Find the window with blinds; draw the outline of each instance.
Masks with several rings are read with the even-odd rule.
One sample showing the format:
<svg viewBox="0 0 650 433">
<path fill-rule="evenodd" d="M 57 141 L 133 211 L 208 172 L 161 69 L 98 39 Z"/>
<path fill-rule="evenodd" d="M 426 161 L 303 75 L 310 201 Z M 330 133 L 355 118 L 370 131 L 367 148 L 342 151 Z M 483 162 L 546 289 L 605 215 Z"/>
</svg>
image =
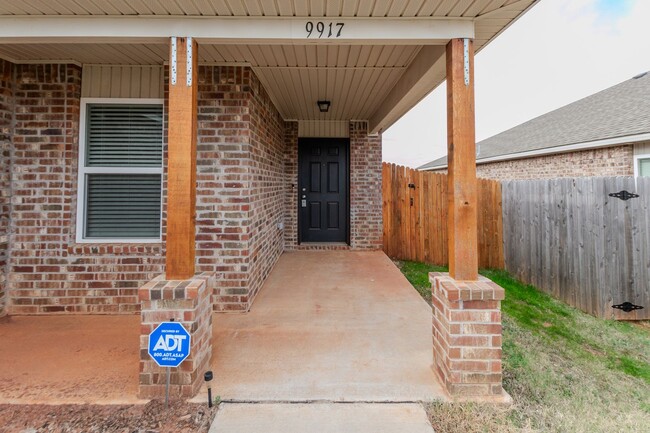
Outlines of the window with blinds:
<svg viewBox="0 0 650 433">
<path fill-rule="evenodd" d="M 158 105 L 96 105 L 87 106 L 87 144 L 86 165 L 90 167 L 158 167 L 162 166 L 162 107 Z"/>
<path fill-rule="evenodd" d="M 83 229 L 82 238 L 86 240 L 156 240 L 160 238 L 163 122 L 162 104 L 86 103 L 85 108 L 85 137 L 80 174 L 80 188 L 83 192 Z"/>
</svg>

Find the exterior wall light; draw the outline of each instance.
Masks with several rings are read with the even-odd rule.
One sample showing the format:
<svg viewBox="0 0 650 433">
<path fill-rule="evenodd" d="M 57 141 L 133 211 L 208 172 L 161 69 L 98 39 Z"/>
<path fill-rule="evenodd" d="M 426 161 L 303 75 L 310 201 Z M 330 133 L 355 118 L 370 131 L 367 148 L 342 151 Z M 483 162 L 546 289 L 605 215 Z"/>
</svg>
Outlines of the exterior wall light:
<svg viewBox="0 0 650 433">
<path fill-rule="evenodd" d="M 320 112 L 324 113 L 328 112 L 331 104 L 331 102 L 327 100 L 320 100 L 316 102 L 319 108 Z"/>
</svg>

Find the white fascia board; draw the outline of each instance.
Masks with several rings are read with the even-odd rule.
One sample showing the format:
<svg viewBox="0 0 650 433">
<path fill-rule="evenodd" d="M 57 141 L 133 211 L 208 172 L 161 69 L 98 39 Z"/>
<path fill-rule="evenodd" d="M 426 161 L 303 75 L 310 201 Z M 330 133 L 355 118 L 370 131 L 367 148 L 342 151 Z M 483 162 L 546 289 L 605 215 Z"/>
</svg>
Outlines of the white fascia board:
<svg viewBox="0 0 650 433">
<path fill-rule="evenodd" d="M 543 156 L 557 154 L 615 146 L 628 144 L 633 145 L 639 142 L 650 140 L 650 133 L 644 133 L 635 135 L 618 137 L 606 139 L 547 148 L 485 158 L 477 159 L 476 164 L 483 164 L 493 162 L 498 162 Z M 446 169 L 449 165 L 445 164 L 439 166 L 422 169 L 426 171 Z"/>
<path fill-rule="evenodd" d="M 370 133 L 378 133 L 386 129 L 428 94 L 441 82 L 446 78 L 446 45 L 429 45 L 422 48 L 395 85 L 377 108 L 371 117 L 369 124 Z"/>
<path fill-rule="evenodd" d="M 474 38 L 474 23 L 471 19 L 455 18 L 328 18 L 224 17 L 149 17 L 133 16 L 107 17 L 31 16 L 27 17 L 1 16 L 0 21 L 0 43 L 98 43 L 102 42 L 119 43 L 166 43 L 168 38 L 174 36 L 191 36 L 201 43 L 216 43 L 313 44 L 388 44 L 411 45 L 442 44 L 453 38 Z M 311 22 L 312 31 L 311 37 L 306 29 Z M 323 35 L 317 30 L 321 27 L 319 23 L 323 23 Z M 332 32 L 330 37 L 330 23 Z"/>
</svg>

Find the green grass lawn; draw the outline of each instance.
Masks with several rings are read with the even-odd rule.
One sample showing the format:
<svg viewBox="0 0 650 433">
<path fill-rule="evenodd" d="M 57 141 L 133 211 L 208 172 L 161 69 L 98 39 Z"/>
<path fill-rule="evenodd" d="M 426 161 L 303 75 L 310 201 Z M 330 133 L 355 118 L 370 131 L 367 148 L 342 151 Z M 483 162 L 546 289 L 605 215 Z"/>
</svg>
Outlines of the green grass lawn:
<svg viewBox="0 0 650 433">
<path fill-rule="evenodd" d="M 508 408 L 491 405 L 433 403 L 427 408 L 436 433 L 507 432 L 561 432 L 608 433 L 619 432 L 650 433 L 650 326 L 646 323 L 637 324 L 599 319 L 583 313 L 539 291 L 532 286 L 520 283 L 504 271 L 484 270 L 482 274 L 506 289 L 506 299 L 502 302 L 503 324 L 504 387 L 514 399 L 514 404 Z M 397 262 L 404 275 L 429 303 L 431 294 L 427 274 L 444 268 L 409 262 Z"/>
</svg>

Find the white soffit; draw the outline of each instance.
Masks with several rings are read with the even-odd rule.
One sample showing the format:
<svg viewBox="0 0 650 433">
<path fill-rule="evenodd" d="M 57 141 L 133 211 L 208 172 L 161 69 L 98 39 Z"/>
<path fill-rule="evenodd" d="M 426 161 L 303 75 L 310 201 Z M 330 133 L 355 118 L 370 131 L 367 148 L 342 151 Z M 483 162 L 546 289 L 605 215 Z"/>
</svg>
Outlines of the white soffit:
<svg viewBox="0 0 650 433">
<path fill-rule="evenodd" d="M 245 43 L 225 45 L 204 38 L 199 50 L 201 62 L 217 64 L 247 64 L 252 66 L 282 114 L 286 119 L 331 121 L 352 119 L 369 119 L 371 132 L 384 131 L 445 79 L 444 56 L 430 46 L 425 49 L 414 39 L 390 43 L 375 39 L 372 45 L 363 45 L 363 39 L 344 41 L 305 41 L 292 36 L 291 43 L 276 41 L 277 45 L 249 40 Z M 353 20 L 371 19 L 364 26 L 369 28 L 356 37 L 374 32 L 380 25 L 394 23 L 399 27 L 401 19 L 420 20 L 442 19 L 453 20 L 460 29 L 464 21 L 473 23 L 475 47 L 477 52 L 534 4 L 535 0 L 206 0 L 20 0 L 0 0 L 0 17 L 8 25 L 27 16 L 43 18 L 57 17 L 63 20 L 88 17 L 106 21 L 105 31 L 114 27 L 106 19 L 121 17 L 138 20 L 154 16 L 169 20 L 198 17 L 265 19 L 293 19 L 294 31 L 304 24 L 304 18 L 335 17 Z M 82 64 L 127 65 L 160 65 L 168 59 L 168 49 L 165 38 L 153 38 L 125 43 L 119 39 L 90 44 L 88 40 L 57 43 L 55 39 L 45 43 L 30 43 L 28 38 L 17 44 L 0 44 L 0 57 L 19 62 L 58 61 L 71 61 Z M 328 114 L 319 113 L 314 102 L 319 99 L 332 100 L 332 106 Z M 208 21 L 196 20 L 199 29 L 209 29 Z M 93 31 L 92 23 L 85 22 L 86 31 Z M 15 36 L 5 27 L 6 36 Z M 79 31 L 78 27 L 65 25 L 72 30 Z M 281 29 L 277 22 L 269 27 Z"/>
<path fill-rule="evenodd" d="M 353 17 L 430 17 L 434 16 L 473 17 L 510 4 L 517 3 L 518 0 L 341 0 L 337 1 L 325 0 L 135 0 L 104 0 L 100 1 L 82 0 L 0 0 L 0 14 L 9 15 L 150 15 L 167 16 L 171 15 L 194 16 L 265 16 L 338 17 L 342 16 Z"/>
<path fill-rule="evenodd" d="M 169 47 L 165 44 L 112 44 L 106 43 L 96 44 L 74 43 L 55 43 L 51 44 L 0 44 L 0 57 L 18 63 L 28 63 L 54 61 L 59 62 L 69 61 L 73 63 L 86 64 L 127 65 L 162 65 L 167 59 L 169 55 Z"/>
<path fill-rule="evenodd" d="M 199 45 L 200 62 L 219 65 L 236 64 L 246 64 L 252 67 L 282 115 L 286 119 L 342 120 L 357 119 L 368 119 L 398 81 L 421 47 L 417 46 L 303 45 Z M 103 68 L 93 67 L 93 74 L 84 74 L 84 81 L 89 77 L 95 77 L 92 89 L 105 88 L 104 92 L 113 92 L 117 88 L 109 83 L 116 80 L 114 74 L 131 70 L 108 65 L 139 65 L 145 63 L 161 64 L 166 61 L 168 49 L 167 45 L 117 44 L 19 44 L 14 45 L 0 45 L 0 56 L 17 62 L 33 59 L 64 61 L 69 60 L 84 64 L 107 65 Z M 333 105 L 328 113 L 320 113 L 316 105 L 318 99 L 329 99 Z"/>
<path fill-rule="evenodd" d="M 335 120 L 368 119 L 398 81 L 421 47 L 415 46 L 335 46 L 208 46 L 203 48 L 204 56 L 211 56 L 214 62 L 249 62 L 285 119 Z M 316 104 L 317 100 L 329 100 L 332 104 L 328 113 L 320 113 Z"/>
</svg>

